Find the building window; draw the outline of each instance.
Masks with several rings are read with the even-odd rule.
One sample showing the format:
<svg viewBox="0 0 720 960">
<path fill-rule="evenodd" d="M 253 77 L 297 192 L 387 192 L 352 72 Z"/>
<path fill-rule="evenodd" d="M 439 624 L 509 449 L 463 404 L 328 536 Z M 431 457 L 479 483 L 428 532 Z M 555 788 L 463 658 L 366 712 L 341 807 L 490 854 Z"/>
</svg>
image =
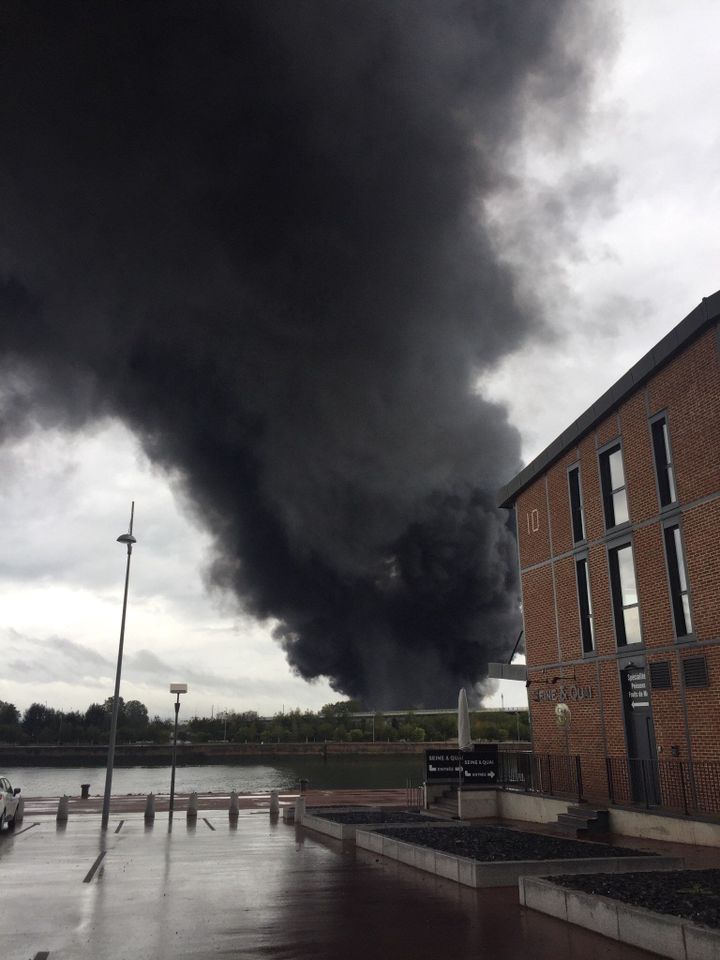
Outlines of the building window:
<svg viewBox="0 0 720 960">
<path fill-rule="evenodd" d="M 629 518 L 621 445 L 619 443 L 600 454 L 600 469 L 606 529 L 628 522 Z"/>
<path fill-rule="evenodd" d="M 594 638 L 593 617 L 589 578 L 588 558 L 581 558 L 576 561 L 576 570 L 582 641 L 582 648 L 584 653 L 592 653 L 595 647 Z"/>
<path fill-rule="evenodd" d="M 580 467 L 573 467 L 568 473 L 570 497 L 570 503 L 572 524 L 573 538 L 575 544 L 585 539 L 585 531 L 581 489 L 580 480 Z"/>
<path fill-rule="evenodd" d="M 610 577 L 617 644 L 622 646 L 641 642 L 640 618 L 632 547 L 630 543 L 609 550 Z"/>
<path fill-rule="evenodd" d="M 676 502 L 677 498 L 674 474 L 668 432 L 667 419 L 664 415 L 651 422 L 652 437 L 659 496 L 661 506 L 667 506 Z"/>
<path fill-rule="evenodd" d="M 681 637 L 686 636 L 692 632 L 692 623 L 687 579 L 681 533 L 679 525 L 665 527 L 664 532 L 672 605 L 676 636 Z"/>
</svg>

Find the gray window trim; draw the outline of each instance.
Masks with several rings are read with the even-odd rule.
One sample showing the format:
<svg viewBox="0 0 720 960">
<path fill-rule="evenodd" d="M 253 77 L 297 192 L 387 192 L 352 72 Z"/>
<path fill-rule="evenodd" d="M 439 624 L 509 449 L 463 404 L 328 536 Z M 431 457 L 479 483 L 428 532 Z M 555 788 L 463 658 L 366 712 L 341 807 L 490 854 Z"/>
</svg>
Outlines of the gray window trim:
<svg viewBox="0 0 720 960">
<path fill-rule="evenodd" d="M 625 532 L 631 525 L 631 519 L 632 515 L 627 476 L 625 467 L 624 446 L 622 438 L 618 433 L 615 438 L 597 449 L 597 460 L 598 478 L 602 503 L 602 515 L 606 534 L 612 535 L 617 531 Z M 605 505 L 605 488 L 603 482 L 603 474 L 602 463 L 603 457 L 615 449 L 619 448 L 621 454 L 624 480 L 624 486 L 616 490 L 624 489 L 625 493 L 628 515 L 628 520 L 608 526 Z"/>
<path fill-rule="evenodd" d="M 671 621 L 676 642 L 680 644 L 696 641 L 697 637 L 694 627 L 695 623 L 695 613 L 693 607 L 692 591 L 687 563 L 687 553 L 685 545 L 685 537 L 682 520 L 682 514 L 676 510 L 673 515 L 663 519 L 661 523 L 662 540 L 665 563 L 666 582 L 671 611 Z M 683 570 L 687 587 L 687 596 L 691 620 L 693 627 L 687 634 L 678 635 L 674 609 L 672 585 L 670 570 L 670 559 L 667 552 L 666 531 L 675 527 L 679 528 L 682 547 Z"/>
<path fill-rule="evenodd" d="M 645 645 L 637 571 L 636 553 L 633 538 L 626 533 L 624 536 L 619 536 L 610 540 L 605 544 L 608 575 L 608 581 L 610 592 L 613 628 L 616 648 L 618 651 L 637 650 L 643 650 Z M 610 555 L 612 551 L 621 549 L 629 545 L 632 550 L 633 567 L 638 598 L 637 603 L 640 637 L 639 642 L 619 644 L 618 640 L 616 606 L 613 590 L 613 576 Z M 622 598 L 620 598 L 620 606 L 625 609 L 622 605 Z"/>
<path fill-rule="evenodd" d="M 582 470 L 580 461 L 577 461 L 566 468 L 566 473 L 570 518 L 571 534 L 573 546 L 576 549 L 584 546 L 587 542 L 587 526 L 585 514 L 585 508 L 582 481 Z M 570 479 L 570 474 L 577 469 L 580 506 L 580 511 L 583 529 L 583 537 L 579 540 L 575 540 L 574 531 L 572 500 L 572 489 Z"/>
<path fill-rule="evenodd" d="M 597 657 L 597 650 L 595 616 L 593 608 L 593 593 L 590 573 L 589 554 L 587 550 L 577 552 L 573 557 L 575 569 L 575 579 L 578 621 L 581 655 L 585 658 Z M 585 650 L 582 626 L 582 605 L 579 588 L 579 581 L 577 571 L 578 563 L 585 560 L 586 566 L 586 580 L 588 595 L 588 601 L 590 613 L 591 637 L 591 650 Z"/>
<path fill-rule="evenodd" d="M 669 410 L 664 409 L 651 416 L 648 421 L 653 468 L 658 508 L 662 514 L 677 509 L 679 505 L 677 472 L 671 438 Z M 670 466 L 672 470 L 675 493 L 675 499 L 664 505 L 662 504 L 660 490 L 660 482 L 657 469 L 653 431 L 654 424 L 661 420 L 665 420 L 667 431 L 667 439 L 670 455 Z"/>
</svg>

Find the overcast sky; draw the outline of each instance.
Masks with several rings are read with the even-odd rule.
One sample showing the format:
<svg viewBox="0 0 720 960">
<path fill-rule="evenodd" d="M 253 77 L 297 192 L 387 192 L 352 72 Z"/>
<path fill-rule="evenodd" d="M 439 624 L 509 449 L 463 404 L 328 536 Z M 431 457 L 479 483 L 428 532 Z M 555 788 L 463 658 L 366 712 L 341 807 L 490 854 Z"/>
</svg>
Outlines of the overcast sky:
<svg viewBox="0 0 720 960">
<path fill-rule="evenodd" d="M 720 7 L 711 0 L 675 4 L 669 0 L 630 0 L 620 6 L 619 48 L 597 87 L 586 128 L 572 146 L 550 147 L 539 120 L 505 190 L 491 201 L 499 241 L 523 272 L 529 289 L 553 272 L 553 333 L 511 355 L 477 385 L 479 393 L 508 405 L 511 421 L 521 430 L 524 461 L 531 459 L 705 296 L 720 288 L 720 233 L 716 227 L 720 191 L 720 114 L 715 103 L 720 76 L 716 37 L 720 34 Z M 208 587 L 204 573 L 210 541 L 174 492 L 172 478 L 152 467 L 126 426 L 108 419 L 81 433 L 41 429 L 0 446 L 0 522 L 4 547 L 0 560 L 0 698 L 24 708 L 35 700 L 64 709 L 81 708 L 112 695 L 126 553 L 114 539 L 127 528 L 131 499 L 137 503 L 122 688 L 124 699 L 139 699 L 161 715 L 170 714 L 169 682 L 188 681 L 185 709 L 197 715 L 231 708 L 270 714 L 283 709 L 314 709 L 341 697 L 322 680 L 310 684 L 293 675 L 272 635 L 272 622 L 257 623 L 238 609 L 236 599 Z M 571 207 L 577 237 L 570 245 L 555 235 L 557 203 Z M 505 684 L 487 703 L 526 704 L 522 685 Z M 527 236 L 538 237 L 538 223 L 543 225 L 544 246 L 528 245 Z M 555 243 L 565 251 L 561 263 L 552 258 Z M 554 184 L 575 184 L 559 196 Z"/>
</svg>

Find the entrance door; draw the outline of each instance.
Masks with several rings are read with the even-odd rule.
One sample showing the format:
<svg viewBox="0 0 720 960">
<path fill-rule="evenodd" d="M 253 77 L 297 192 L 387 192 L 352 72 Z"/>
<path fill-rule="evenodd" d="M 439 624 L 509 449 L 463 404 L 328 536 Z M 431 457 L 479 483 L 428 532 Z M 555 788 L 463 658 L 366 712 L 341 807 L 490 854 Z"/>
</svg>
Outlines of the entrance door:
<svg viewBox="0 0 720 960">
<path fill-rule="evenodd" d="M 656 747 L 645 667 L 628 666 L 622 670 L 623 699 L 627 737 L 631 787 L 633 799 L 651 805 L 658 805 L 660 801 Z"/>
</svg>

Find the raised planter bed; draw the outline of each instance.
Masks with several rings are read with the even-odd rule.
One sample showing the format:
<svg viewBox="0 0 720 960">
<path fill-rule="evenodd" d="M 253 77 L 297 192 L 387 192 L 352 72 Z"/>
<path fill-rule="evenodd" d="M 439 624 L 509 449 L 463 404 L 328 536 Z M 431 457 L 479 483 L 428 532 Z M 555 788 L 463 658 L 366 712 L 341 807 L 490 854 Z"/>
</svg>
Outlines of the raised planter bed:
<svg viewBox="0 0 720 960">
<path fill-rule="evenodd" d="M 395 811 L 366 809 L 346 810 L 318 810 L 314 808 L 303 815 L 302 827 L 313 830 L 341 840 L 355 840 L 357 829 L 369 830 L 394 825 L 426 823 L 432 817 L 405 811 Z"/>
<path fill-rule="evenodd" d="M 720 956 L 720 870 L 672 870 L 659 875 L 647 874 L 558 876 L 550 880 L 524 876 L 519 882 L 520 900 L 526 906 L 584 927 L 616 940 L 677 960 L 706 960 Z"/>
<path fill-rule="evenodd" d="M 559 838 L 498 827 L 459 826 L 449 829 L 434 825 L 382 828 L 372 831 L 357 830 L 356 838 L 357 846 L 471 887 L 507 886 L 516 884 L 521 876 L 542 876 L 565 874 L 679 869 L 684 865 L 680 858 L 657 856 L 623 847 Z"/>
</svg>

